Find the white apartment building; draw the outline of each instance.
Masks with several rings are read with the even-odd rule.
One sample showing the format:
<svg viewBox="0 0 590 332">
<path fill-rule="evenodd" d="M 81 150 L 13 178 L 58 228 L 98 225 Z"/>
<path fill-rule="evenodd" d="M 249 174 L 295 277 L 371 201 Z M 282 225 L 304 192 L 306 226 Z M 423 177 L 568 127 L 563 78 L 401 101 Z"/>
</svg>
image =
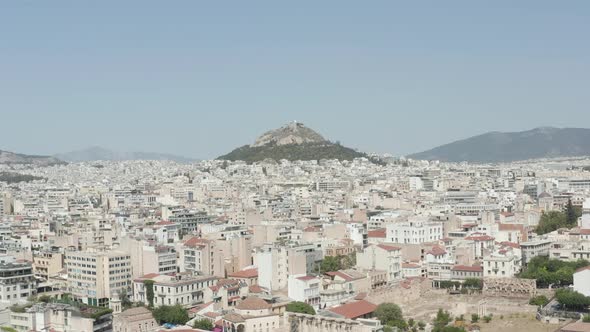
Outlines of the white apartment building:
<svg viewBox="0 0 590 332">
<path fill-rule="evenodd" d="M 378 244 L 376 245 L 370 245 L 356 255 L 357 259 L 357 267 L 368 270 L 377 270 L 386 271 L 387 275 L 387 282 L 391 283 L 402 278 L 402 261 L 401 248 L 395 246 L 390 244 Z"/>
<path fill-rule="evenodd" d="M 521 258 L 515 255 L 508 254 L 504 255 L 496 253 L 483 257 L 483 277 L 496 277 L 509 278 L 513 277 L 520 272 L 521 268 Z"/>
<path fill-rule="evenodd" d="M 307 255 L 303 252 L 298 251 L 287 247 L 276 245 L 266 245 L 256 250 L 254 257 L 254 262 L 258 267 L 258 284 L 262 287 L 272 290 L 278 290 L 287 288 L 288 284 L 289 275 L 298 275 L 302 274 L 306 275 L 308 272 Z"/>
<path fill-rule="evenodd" d="M 289 275 L 288 290 L 288 294 L 289 298 L 295 301 L 303 302 L 309 304 L 313 306 L 320 304 L 320 286 L 322 282 L 319 278 L 313 276 L 301 275 Z"/>
<path fill-rule="evenodd" d="M 213 276 L 194 276 L 189 273 L 180 273 L 173 276 L 152 273 L 136 279 L 133 282 L 133 297 L 134 301 L 143 303 L 149 305 L 148 291 L 147 288 L 153 286 L 153 305 L 156 307 L 164 305 L 174 305 L 179 304 L 186 307 L 203 302 L 205 288 L 215 285 L 217 278 Z M 154 285 L 149 286 L 145 283 L 149 279 Z"/>
<path fill-rule="evenodd" d="M 412 221 L 411 220 L 406 222 L 399 222 L 391 223 L 386 225 L 386 234 L 388 242 L 404 244 L 420 244 L 426 242 L 430 242 L 442 239 L 444 234 L 443 229 L 443 224 L 440 222 L 433 222 L 420 220 Z"/>
<path fill-rule="evenodd" d="M 128 294 L 132 291 L 131 276 L 131 258 L 128 252 L 110 250 L 112 251 L 67 251 L 65 257 L 65 263 L 68 275 L 68 291 L 77 299 L 86 304 L 96 306 L 108 306 L 110 298 L 116 294 L 120 294 L 124 292 Z"/>
<path fill-rule="evenodd" d="M 574 273 L 573 278 L 574 286 L 573 284 L 573 289 L 578 292 L 586 296 L 590 296 L 590 265 L 579 269 Z"/>
<path fill-rule="evenodd" d="M 0 304 L 6 305 L 10 305 L 23 302 L 26 302 L 28 297 L 36 294 L 36 289 L 37 283 L 33 273 L 32 266 L 27 263 L 16 263 L 12 263 L 0 264 Z"/>
</svg>

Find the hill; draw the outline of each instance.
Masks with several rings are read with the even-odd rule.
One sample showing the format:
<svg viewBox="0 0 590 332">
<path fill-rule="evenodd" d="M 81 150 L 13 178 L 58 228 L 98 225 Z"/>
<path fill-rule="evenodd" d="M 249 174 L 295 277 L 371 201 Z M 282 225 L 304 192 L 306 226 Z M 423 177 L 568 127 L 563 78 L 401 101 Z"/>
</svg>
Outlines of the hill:
<svg viewBox="0 0 590 332">
<path fill-rule="evenodd" d="M 327 140 L 321 135 L 301 123 L 294 122 L 277 129 L 266 132 L 257 139 L 254 144 L 240 147 L 223 156 L 216 158 L 222 160 L 241 160 L 250 163 L 261 161 L 266 159 L 279 160 L 284 159 L 292 161 L 297 160 L 314 160 L 327 159 L 350 160 L 362 157 L 372 159 L 366 154 Z"/>
<path fill-rule="evenodd" d="M 581 156 L 590 155 L 590 129 L 574 128 L 562 128 L 545 127 L 519 132 L 491 132 L 447 144 L 422 152 L 407 156 L 408 158 L 426 160 L 436 160 L 454 162 L 465 161 L 479 163 L 507 162 L 532 159 Z"/>
<path fill-rule="evenodd" d="M 0 150 L 0 164 L 11 165 L 15 165 L 19 164 L 22 165 L 45 166 L 50 166 L 62 164 L 66 164 L 64 162 L 54 157 L 48 156 L 31 155 L 21 154 L 5 151 Z"/>
<path fill-rule="evenodd" d="M 170 154 L 145 152 L 120 152 L 94 146 L 89 148 L 55 155 L 57 158 L 71 162 L 80 162 L 97 161 L 101 160 L 106 161 L 141 160 L 170 160 L 185 163 L 196 161 L 193 159 Z"/>
</svg>

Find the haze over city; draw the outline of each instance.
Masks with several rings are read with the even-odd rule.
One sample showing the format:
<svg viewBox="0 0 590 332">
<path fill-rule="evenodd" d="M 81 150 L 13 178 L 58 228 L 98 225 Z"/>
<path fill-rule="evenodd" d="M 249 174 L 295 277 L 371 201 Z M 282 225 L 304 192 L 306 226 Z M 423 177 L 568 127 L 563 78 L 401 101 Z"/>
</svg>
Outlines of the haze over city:
<svg viewBox="0 0 590 332">
<path fill-rule="evenodd" d="M 260 133 L 296 119 L 331 138 L 363 151 L 405 155 L 489 131 L 520 131 L 542 126 L 590 127 L 588 87 L 590 83 L 590 46 L 585 41 L 590 30 L 590 3 L 583 1 L 553 2 L 549 1 L 487 2 L 462 1 L 409 3 L 340 1 L 284 3 L 255 2 L 227 4 L 190 2 L 160 3 L 148 1 L 103 1 L 95 3 L 17 1 L 0 3 L 0 69 L 1 149 L 10 151 L 49 155 L 98 145 L 120 151 L 143 151 L 172 153 L 195 158 L 214 158 L 238 146 L 251 143 Z"/>
</svg>

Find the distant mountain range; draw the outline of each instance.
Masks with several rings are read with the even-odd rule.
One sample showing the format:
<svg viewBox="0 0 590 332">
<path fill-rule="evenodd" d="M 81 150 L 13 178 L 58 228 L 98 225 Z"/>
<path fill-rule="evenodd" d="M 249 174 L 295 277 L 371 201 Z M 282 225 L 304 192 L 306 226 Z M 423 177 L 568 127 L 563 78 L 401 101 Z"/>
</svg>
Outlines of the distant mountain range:
<svg viewBox="0 0 590 332">
<path fill-rule="evenodd" d="M 184 163 L 192 162 L 198 160 L 176 155 L 162 153 L 142 152 L 119 152 L 95 146 L 85 149 L 55 155 L 56 158 L 70 162 L 106 161 L 142 160 L 169 160 Z"/>
<path fill-rule="evenodd" d="M 54 157 L 48 156 L 31 155 L 21 154 L 5 151 L 0 150 L 0 164 L 9 165 L 23 165 L 46 166 L 50 166 L 54 165 L 65 164 L 64 162 Z"/>
<path fill-rule="evenodd" d="M 407 156 L 408 158 L 424 160 L 436 160 L 452 162 L 459 162 L 463 161 L 481 163 L 507 162 L 532 159 L 583 156 L 590 155 L 590 129 L 542 127 L 520 132 L 491 132 L 447 144 L 422 152 Z"/>
<path fill-rule="evenodd" d="M 300 123 L 294 122 L 277 129 L 266 132 L 261 136 L 251 145 L 246 145 L 238 148 L 225 155 L 219 157 L 216 159 L 233 161 L 238 160 L 245 161 L 249 163 L 262 161 L 268 159 L 277 161 L 284 159 L 292 161 L 297 160 L 314 160 L 327 159 L 350 160 L 361 157 L 365 157 L 372 160 L 367 154 L 355 150 L 327 140 L 320 134 Z"/>
</svg>

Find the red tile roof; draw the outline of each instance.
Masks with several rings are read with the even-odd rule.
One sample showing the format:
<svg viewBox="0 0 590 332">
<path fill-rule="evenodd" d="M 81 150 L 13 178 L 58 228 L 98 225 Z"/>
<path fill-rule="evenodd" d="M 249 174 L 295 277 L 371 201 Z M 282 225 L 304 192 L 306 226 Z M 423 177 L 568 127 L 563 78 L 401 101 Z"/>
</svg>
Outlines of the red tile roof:
<svg viewBox="0 0 590 332">
<path fill-rule="evenodd" d="M 328 309 L 330 311 L 344 317 L 348 319 L 353 319 L 358 318 L 371 313 L 375 311 L 378 306 L 365 300 L 361 300 L 356 302 L 348 303 L 341 306 L 335 307 Z"/>
<path fill-rule="evenodd" d="M 301 277 L 296 278 L 299 280 L 306 281 L 312 280 L 317 278 L 313 276 L 303 276 Z"/>
<path fill-rule="evenodd" d="M 474 235 L 466 237 L 465 239 L 467 240 L 480 241 L 493 241 L 494 239 L 495 238 L 488 235 L 484 235 L 474 234 Z"/>
<path fill-rule="evenodd" d="M 454 271 L 458 271 L 473 272 L 483 272 L 483 267 L 481 266 L 472 266 L 460 265 L 456 265 L 452 267 L 453 272 Z"/>
<path fill-rule="evenodd" d="M 254 278 L 258 277 L 258 269 L 256 268 L 250 268 L 252 269 L 248 269 L 236 272 L 228 275 L 229 277 L 238 278 Z"/>
<path fill-rule="evenodd" d="M 371 230 L 373 231 L 368 231 L 368 237 L 371 238 L 386 238 L 386 229 L 384 228 L 380 228 L 382 229 Z"/>
<path fill-rule="evenodd" d="M 400 251 L 401 249 L 401 248 L 396 246 L 384 244 L 379 244 L 376 246 L 387 251 Z"/>
<path fill-rule="evenodd" d="M 205 239 L 197 237 L 192 237 L 184 242 L 184 245 L 190 247 L 195 247 L 204 246 L 212 241 Z"/>
<path fill-rule="evenodd" d="M 436 256 L 440 256 L 446 254 L 446 250 L 443 248 L 439 246 L 438 246 L 431 247 L 433 248 L 426 253 L 429 254 Z"/>
</svg>

